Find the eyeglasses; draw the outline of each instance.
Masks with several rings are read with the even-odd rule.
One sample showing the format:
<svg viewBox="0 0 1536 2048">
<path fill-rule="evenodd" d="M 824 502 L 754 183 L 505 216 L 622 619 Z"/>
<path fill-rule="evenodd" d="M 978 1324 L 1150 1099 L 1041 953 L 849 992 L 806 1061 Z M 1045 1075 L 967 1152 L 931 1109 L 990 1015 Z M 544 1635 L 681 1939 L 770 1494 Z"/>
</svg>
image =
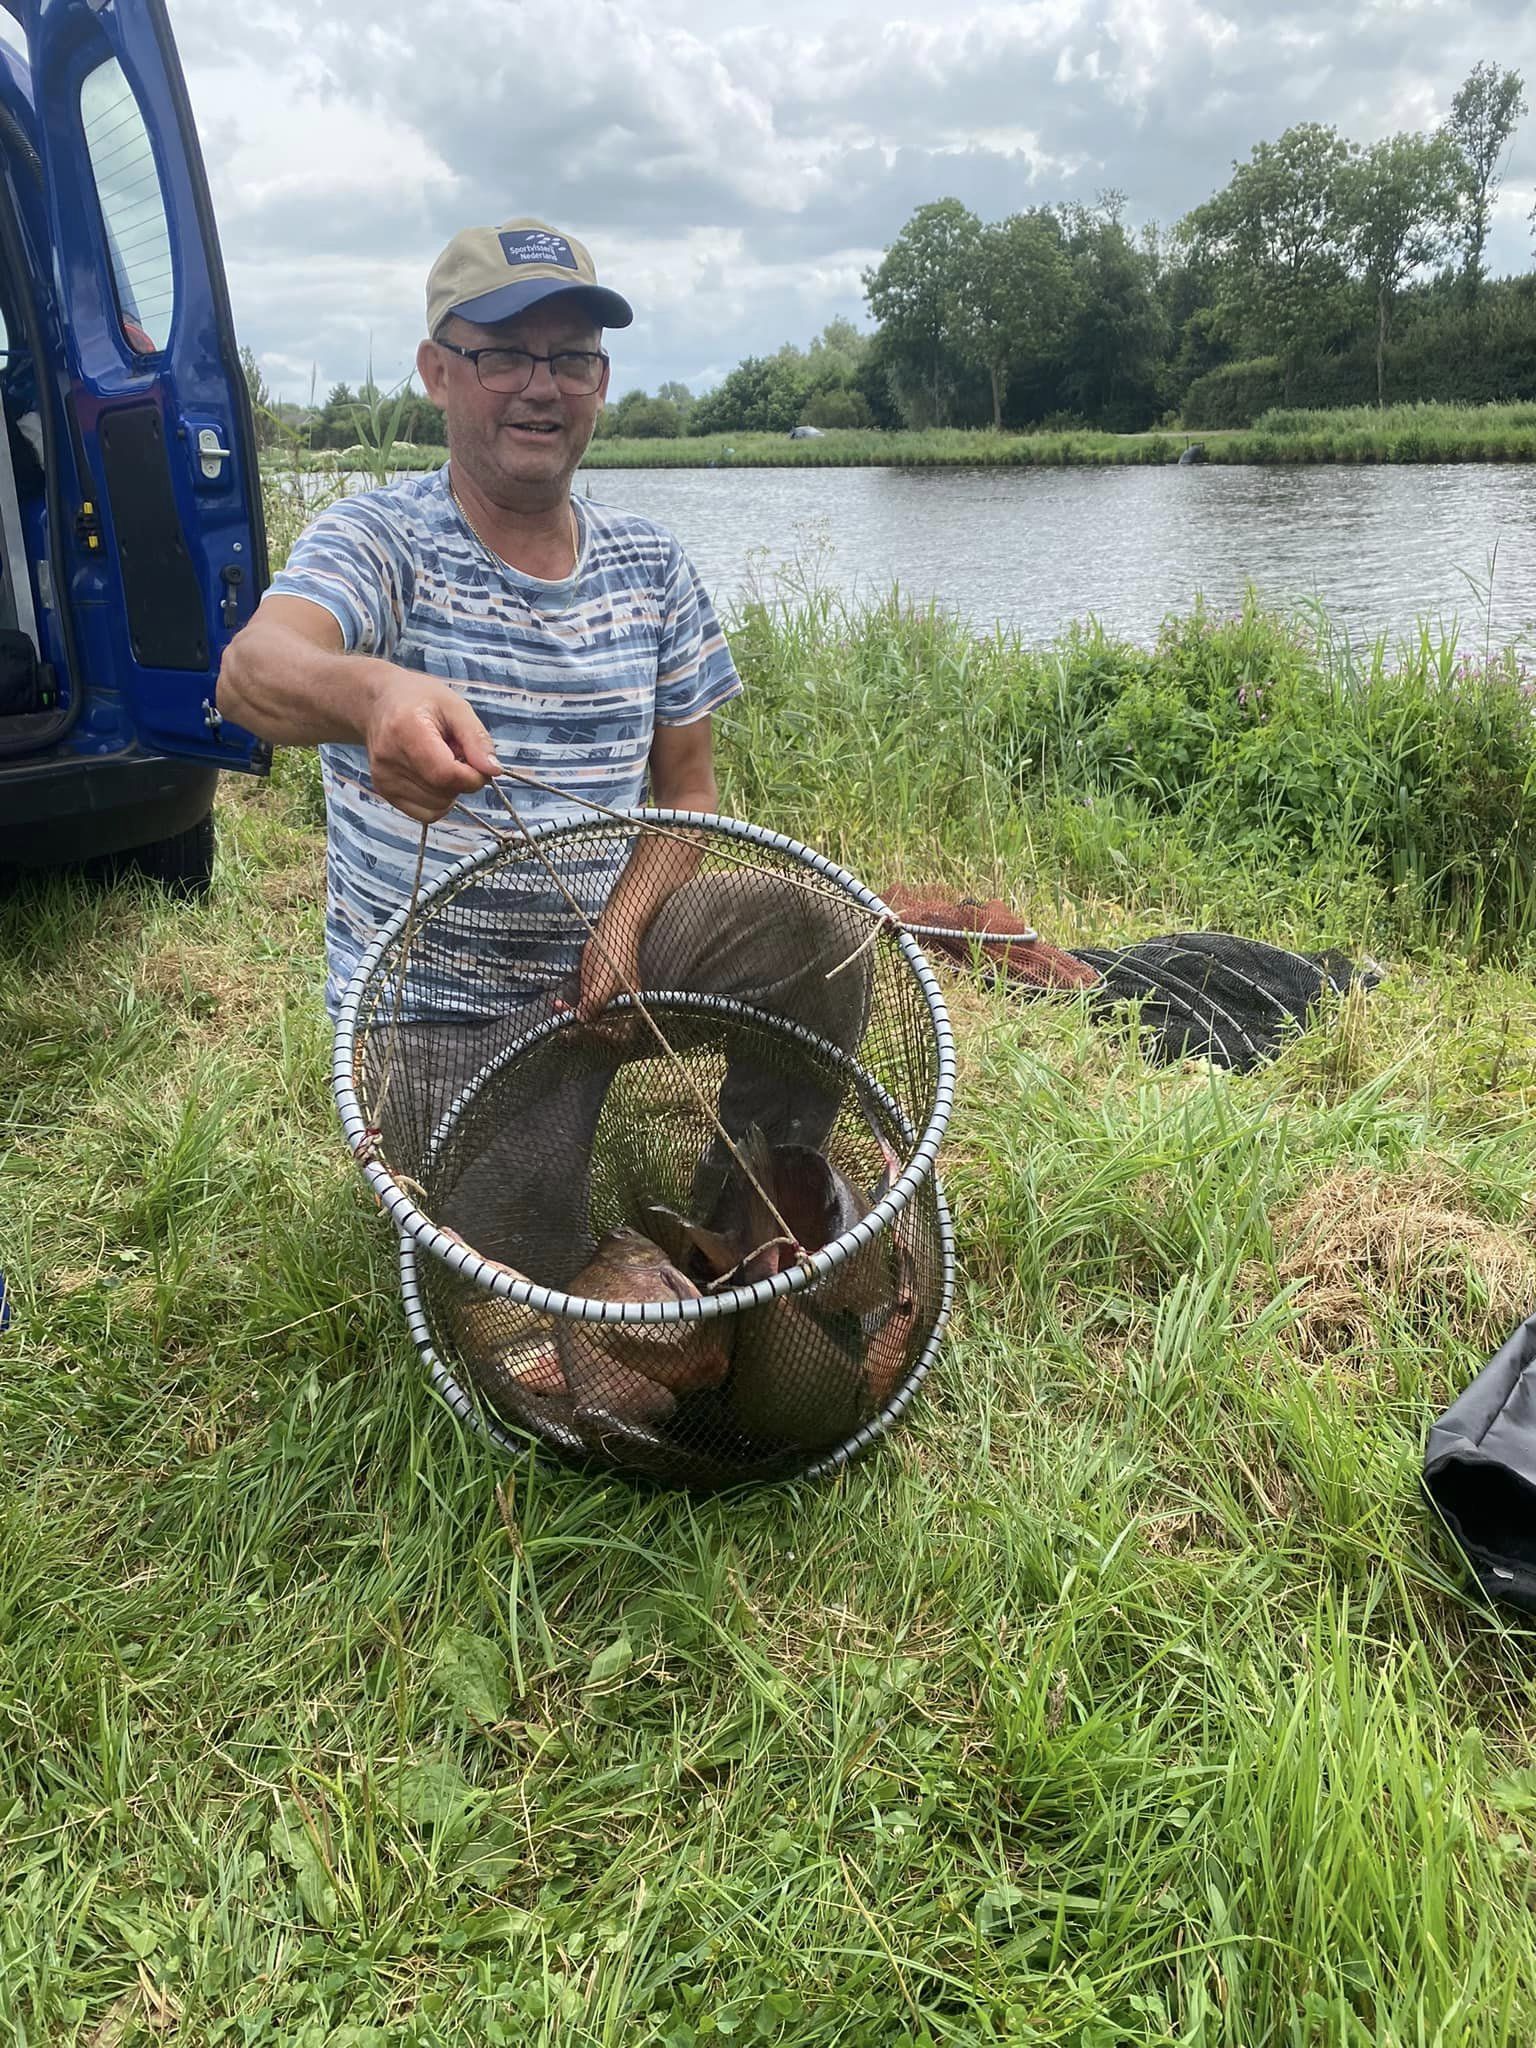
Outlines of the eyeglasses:
<svg viewBox="0 0 1536 2048">
<path fill-rule="evenodd" d="M 589 395 L 598 390 L 609 361 L 605 351 L 564 350 L 547 356 L 514 347 L 465 348 L 449 341 L 440 340 L 435 344 L 471 362 L 484 389 L 507 395 L 521 394 L 531 383 L 537 364 L 547 364 L 557 388 L 567 396 Z"/>
</svg>

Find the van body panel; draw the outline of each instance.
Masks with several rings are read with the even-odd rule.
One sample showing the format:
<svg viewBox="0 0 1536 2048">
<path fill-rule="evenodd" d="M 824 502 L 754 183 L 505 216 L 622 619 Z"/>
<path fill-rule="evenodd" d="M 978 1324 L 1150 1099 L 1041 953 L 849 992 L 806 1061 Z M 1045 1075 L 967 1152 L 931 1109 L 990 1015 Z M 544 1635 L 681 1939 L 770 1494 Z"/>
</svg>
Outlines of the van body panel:
<svg viewBox="0 0 1536 2048">
<path fill-rule="evenodd" d="M 50 868 L 128 851 L 184 831 L 207 814 L 213 802 L 219 771 L 202 764 L 135 750 L 105 763 L 89 757 L 58 755 L 16 764 L 3 778 L 4 815 L 0 819 L 0 863 L 22 868 Z"/>
</svg>

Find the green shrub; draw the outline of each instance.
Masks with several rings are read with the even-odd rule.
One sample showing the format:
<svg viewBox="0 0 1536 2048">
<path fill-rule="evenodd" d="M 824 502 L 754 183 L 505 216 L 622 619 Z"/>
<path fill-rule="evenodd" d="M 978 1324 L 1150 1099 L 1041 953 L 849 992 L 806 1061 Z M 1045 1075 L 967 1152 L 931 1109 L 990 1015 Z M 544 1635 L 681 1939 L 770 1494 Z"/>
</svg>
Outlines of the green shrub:
<svg viewBox="0 0 1536 2048">
<path fill-rule="evenodd" d="M 1247 428 L 1262 414 L 1277 406 L 1283 394 L 1283 379 L 1278 359 L 1268 358 L 1222 366 L 1199 377 L 1189 386 L 1182 408 L 1182 424 L 1191 429 Z"/>
<path fill-rule="evenodd" d="M 870 430 L 873 426 L 873 416 L 867 400 L 861 392 L 851 387 L 833 387 L 815 394 L 803 409 L 804 423 L 825 429 Z"/>
</svg>

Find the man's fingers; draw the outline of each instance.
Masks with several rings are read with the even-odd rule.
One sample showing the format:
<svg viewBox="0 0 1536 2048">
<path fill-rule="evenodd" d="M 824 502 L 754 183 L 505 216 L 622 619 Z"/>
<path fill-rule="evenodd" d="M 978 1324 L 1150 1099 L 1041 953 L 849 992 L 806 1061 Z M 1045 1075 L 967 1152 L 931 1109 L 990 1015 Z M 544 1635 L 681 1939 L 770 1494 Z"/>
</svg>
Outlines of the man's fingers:
<svg viewBox="0 0 1536 2048">
<path fill-rule="evenodd" d="M 485 772 L 456 755 L 438 732 L 410 736 L 415 743 L 403 749 L 382 752 L 374 761 L 374 786 L 398 807 L 419 818 L 435 819 L 445 813 L 461 797 L 483 789 L 488 778 Z"/>
<path fill-rule="evenodd" d="M 459 798 L 477 792 L 502 771 L 487 731 L 473 710 L 446 685 L 426 677 L 388 703 L 368 746 L 375 787 L 381 795 L 416 821 L 430 823 L 443 816 Z"/>
<path fill-rule="evenodd" d="M 456 697 L 451 695 L 442 702 L 442 729 L 449 746 L 458 759 L 477 772 L 481 780 L 479 784 L 503 773 L 486 729 L 471 708 Z"/>
<path fill-rule="evenodd" d="M 483 777 L 445 754 L 426 771 L 416 759 L 381 759 L 374 764 L 374 787 L 382 797 L 420 822 L 433 822 L 451 809 L 459 797 L 483 786 Z"/>
</svg>

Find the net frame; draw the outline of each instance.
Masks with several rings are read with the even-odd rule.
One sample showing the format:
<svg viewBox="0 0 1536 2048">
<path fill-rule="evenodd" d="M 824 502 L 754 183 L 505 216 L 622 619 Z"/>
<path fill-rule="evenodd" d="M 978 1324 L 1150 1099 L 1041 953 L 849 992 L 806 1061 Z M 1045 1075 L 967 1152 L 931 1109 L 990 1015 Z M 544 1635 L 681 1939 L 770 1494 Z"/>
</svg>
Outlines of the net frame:
<svg viewBox="0 0 1536 2048">
<path fill-rule="evenodd" d="M 821 887 L 870 916 L 869 944 L 888 930 L 921 995 L 932 1034 L 935 1063 L 934 1095 L 921 1132 L 855 1057 L 792 1020 L 760 1012 L 737 998 L 691 991 L 645 991 L 644 1004 L 668 1004 L 761 1021 L 842 1067 L 911 1142 L 911 1156 L 892 1186 L 850 1230 L 770 1278 L 685 1300 L 620 1302 L 570 1294 L 539 1284 L 483 1256 L 429 1217 L 376 1151 L 377 1136 L 358 1097 L 359 1013 L 385 959 L 407 930 L 473 875 L 507 859 L 505 835 L 454 862 L 391 917 L 364 952 L 338 1007 L 331 1082 L 344 1134 L 355 1159 L 399 1237 L 399 1276 L 408 1323 L 433 1387 L 460 1420 L 513 1455 L 526 1455 L 533 1443 L 505 1428 L 437 1353 L 423 1298 L 421 1258 L 438 1259 L 464 1282 L 534 1311 L 575 1323 L 635 1325 L 684 1324 L 732 1316 L 813 1286 L 873 1243 L 930 1184 L 938 1227 L 940 1294 L 930 1333 L 917 1358 L 877 1413 L 839 1445 L 816 1450 L 792 1477 L 818 1478 L 839 1469 L 896 1425 L 931 1368 L 952 1309 L 955 1287 L 954 1232 L 937 1173 L 937 1154 L 955 1101 L 956 1061 L 947 1011 L 932 968 L 896 913 L 845 869 L 801 842 L 744 820 L 657 806 L 603 812 L 605 818 L 628 827 L 694 833 L 733 842 L 735 849 L 762 849 L 810 870 Z M 545 1020 L 493 1056 L 458 1092 L 439 1120 L 432 1143 L 443 1143 L 477 1092 L 508 1062 L 577 1022 L 572 1013 Z M 522 842 L 531 849 L 591 833 L 591 818 L 566 817 L 523 828 Z M 615 1011 L 642 1006 L 625 994 L 611 1005 Z"/>
</svg>

